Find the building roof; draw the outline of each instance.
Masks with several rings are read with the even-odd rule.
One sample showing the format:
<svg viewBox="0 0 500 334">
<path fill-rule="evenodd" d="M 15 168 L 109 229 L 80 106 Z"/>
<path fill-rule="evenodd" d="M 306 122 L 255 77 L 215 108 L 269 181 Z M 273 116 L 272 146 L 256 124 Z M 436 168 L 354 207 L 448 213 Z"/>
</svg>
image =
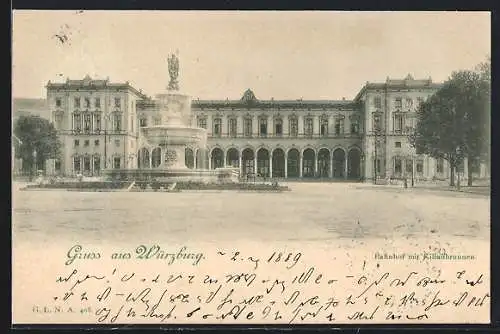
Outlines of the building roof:
<svg viewBox="0 0 500 334">
<path fill-rule="evenodd" d="M 404 79 L 392 79 L 388 77 L 387 78 L 385 83 L 374 83 L 366 82 L 366 83 L 359 92 L 354 99 L 354 101 L 358 101 L 363 95 L 367 90 L 375 90 L 386 89 L 390 90 L 401 89 L 438 89 L 442 87 L 443 83 L 433 83 L 432 78 L 424 79 L 414 79 L 412 75 L 408 74 Z"/>
<path fill-rule="evenodd" d="M 301 99 L 289 100 L 277 100 L 273 99 L 267 100 L 259 100 L 251 89 L 247 89 L 243 94 L 241 98 L 236 100 L 232 99 L 218 100 L 208 100 L 192 99 L 192 106 L 195 108 L 212 108 L 216 109 L 221 108 L 250 109 L 272 109 L 289 108 L 306 109 L 310 108 L 319 109 L 344 108 L 350 108 L 354 107 L 354 102 L 351 100 L 305 100 Z M 137 107 L 139 109 L 154 108 L 152 109 L 158 108 L 158 104 L 156 100 L 149 98 L 138 102 Z"/>
<path fill-rule="evenodd" d="M 54 83 L 49 81 L 46 86 L 47 89 L 80 89 L 84 88 L 89 89 L 101 89 L 105 88 L 116 89 L 126 89 L 131 91 L 137 95 L 142 98 L 147 98 L 147 96 L 141 92 L 143 91 L 134 88 L 128 81 L 124 83 L 116 83 L 110 82 L 109 78 L 104 80 L 100 79 L 93 79 L 87 74 L 83 79 L 79 80 L 70 80 L 68 77 L 65 82 L 61 83 Z"/>
</svg>

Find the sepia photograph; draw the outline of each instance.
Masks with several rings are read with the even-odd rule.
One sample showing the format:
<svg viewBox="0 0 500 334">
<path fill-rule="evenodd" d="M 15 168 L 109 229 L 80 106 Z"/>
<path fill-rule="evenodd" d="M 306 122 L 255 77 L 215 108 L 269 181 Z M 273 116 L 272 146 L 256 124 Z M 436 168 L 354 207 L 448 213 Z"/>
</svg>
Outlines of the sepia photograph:
<svg viewBox="0 0 500 334">
<path fill-rule="evenodd" d="M 490 12 L 172 11 L 14 10 L 12 16 L 12 324 L 317 324 L 490 323 L 490 194 L 491 21 Z"/>
</svg>

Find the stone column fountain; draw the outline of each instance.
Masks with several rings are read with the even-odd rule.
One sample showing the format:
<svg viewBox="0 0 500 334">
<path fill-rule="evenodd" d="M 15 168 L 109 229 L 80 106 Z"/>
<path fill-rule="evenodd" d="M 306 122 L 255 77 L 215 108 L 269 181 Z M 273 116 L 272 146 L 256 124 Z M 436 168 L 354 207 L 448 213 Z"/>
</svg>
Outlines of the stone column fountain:
<svg viewBox="0 0 500 334">
<path fill-rule="evenodd" d="M 166 179 L 176 181 L 190 181 L 219 182 L 223 180 L 236 181 L 238 177 L 237 173 L 239 169 L 229 168 L 221 168 L 216 170 L 190 169 L 185 165 L 185 150 L 189 146 L 205 149 L 207 141 L 207 129 L 191 127 L 191 97 L 185 94 L 180 93 L 178 81 L 179 61 L 176 55 L 172 54 L 168 59 L 168 65 L 170 81 L 166 91 L 155 96 L 161 118 L 161 123 L 153 126 L 142 127 L 140 132 L 141 140 L 154 147 L 160 147 L 162 152 L 161 156 L 162 160 L 158 167 L 142 169 L 116 169 L 106 170 L 105 174 L 114 178 L 133 180 L 142 179 Z"/>
<path fill-rule="evenodd" d="M 170 77 L 170 81 L 166 92 L 157 94 L 156 98 L 161 118 L 161 124 L 147 127 L 141 128 L 142 134 L 146 138 L 149 143 L 162 148 L 162 162 L 159 168 L 168 169 L 171 171 L 184 170 L 188 169 L 185 164 L 185 150 L 188 145 L 204 147 L 206 145 L 207 135 L 206 129 L 191 127 L 191 97 L 185 94 L 179 92 L 178 78 L 179 62 L 176 55 L 171 55 L 168 59 L 168 65 Z"/>
</svg>

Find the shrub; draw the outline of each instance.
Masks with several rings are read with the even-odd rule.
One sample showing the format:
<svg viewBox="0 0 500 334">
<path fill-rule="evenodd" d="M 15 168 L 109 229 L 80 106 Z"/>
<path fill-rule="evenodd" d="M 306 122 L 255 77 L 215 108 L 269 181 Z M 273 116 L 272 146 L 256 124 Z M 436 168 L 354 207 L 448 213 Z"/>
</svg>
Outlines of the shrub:
<svg viewBox="0 0 500 334">
<path fill-rule="evenodd" d="M 155 180 L 152 180 L 151 184 L 151 188 L 156 191 L 159 190 L 162 184 L 159 182 Z"/>
</svg>

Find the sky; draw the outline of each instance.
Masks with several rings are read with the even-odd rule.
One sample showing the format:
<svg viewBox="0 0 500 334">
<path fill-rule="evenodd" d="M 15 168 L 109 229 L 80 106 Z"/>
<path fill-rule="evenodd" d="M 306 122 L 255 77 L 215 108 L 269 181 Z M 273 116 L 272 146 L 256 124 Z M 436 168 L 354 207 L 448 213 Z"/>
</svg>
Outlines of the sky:
<svg viewBox="0 0 500 334">
<path fill-rule="evenodd" d="M 454 70 L 471 69 L 491 54 L 490 14 L 486 12 L 349 12 L 231 11 L 40 11 L 26 10 L 13 12 L 12 50 L 13 74 L 12 92 L 14 97 L 42 98 L 46 96 L 45 84 L 49 81 L 62 82 L 68 79 L 81 79 L 87 74 L 96 79 L 108 78 L 113 82 L 127 82 L 151 96 L 165 90 L 169 80 L 167 62 L 168 55 L 177 51 L 180 62 L 180 86 L 182 92 L 201 99 L 239 99 L 247 88 L 252 89 L 258 99 L 352 99 L 366 82 L 383 82 L 388 78 L 403 78 L 411 73 L 415 79 L 432 77 L 433 82 L 445 81 Z M 69 37 L 63 44 L 56 35 Z"/>
</svg>

